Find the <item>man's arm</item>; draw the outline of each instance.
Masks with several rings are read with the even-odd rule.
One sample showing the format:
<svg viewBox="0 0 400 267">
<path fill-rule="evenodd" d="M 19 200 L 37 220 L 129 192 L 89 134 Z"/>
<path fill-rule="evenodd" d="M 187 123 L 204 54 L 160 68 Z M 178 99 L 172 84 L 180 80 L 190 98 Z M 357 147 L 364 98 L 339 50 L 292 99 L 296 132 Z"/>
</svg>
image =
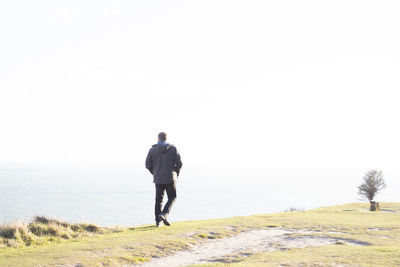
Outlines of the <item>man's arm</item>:
<svg viewBox="0 0 400 267">
<path fill-rule="evenodd" d="M 176 148 L 175 147 L 174 159 L 175 169 L 177 173 L 178 177 L 183 164 L 182 163 L 180 155 Z"/>
<path fill-rule="evenodd" d="M 147 155 L 145 164 L 146 168 L 150 171 L 151 174 L 153 174 L 153 164 L 151 155 L 151 151 L 150 149 Z"/>
</svg>

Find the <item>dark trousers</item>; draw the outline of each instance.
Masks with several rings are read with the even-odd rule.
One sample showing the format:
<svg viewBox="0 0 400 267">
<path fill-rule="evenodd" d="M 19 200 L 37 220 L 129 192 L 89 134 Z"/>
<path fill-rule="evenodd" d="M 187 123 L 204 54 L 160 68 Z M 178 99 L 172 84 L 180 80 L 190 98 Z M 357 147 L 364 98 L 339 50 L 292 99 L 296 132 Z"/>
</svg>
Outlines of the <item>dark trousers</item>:
<svg viewBox="0 0 400 267">
<path fill-rule="evenodd" d="M 159 221 L 158 217 L 161 212 L 167 215 L 170 211 L 174 202 L 175 202 L 176 198 L 176 187 L 175 183 L 171 183 L 173 184 L 155 184 L 156 189 L 155 208 L 155 221 Z M 165 191 L 167 192 L 168 200 L 164 207 L 162 211 L 161 210 L 162 203 L 163 201 Z"/>
</svg>

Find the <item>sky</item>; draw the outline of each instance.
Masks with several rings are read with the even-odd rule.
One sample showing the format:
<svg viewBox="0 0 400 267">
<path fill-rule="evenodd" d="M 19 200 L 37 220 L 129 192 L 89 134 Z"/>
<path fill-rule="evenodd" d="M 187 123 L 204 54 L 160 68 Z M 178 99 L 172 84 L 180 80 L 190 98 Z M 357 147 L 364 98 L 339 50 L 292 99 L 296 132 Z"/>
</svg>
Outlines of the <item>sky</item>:
<svg viewBox="0 0 400 267">
<path fill-rule="evenodd" d="M 143 167 L 146 154 L 161 130 L 168 133 L 169 141 L 178 147 L 185 166 L 196 168 L 238 168 L 261 171 L 270 168 L 321 168 L 398 169 L 400 145 L 399 102 L 400 74 L 400 22 L 399 1 L 131 1 L 2 1 L 0 6 L 0 166 L 132 166 Z"/>
</svg>

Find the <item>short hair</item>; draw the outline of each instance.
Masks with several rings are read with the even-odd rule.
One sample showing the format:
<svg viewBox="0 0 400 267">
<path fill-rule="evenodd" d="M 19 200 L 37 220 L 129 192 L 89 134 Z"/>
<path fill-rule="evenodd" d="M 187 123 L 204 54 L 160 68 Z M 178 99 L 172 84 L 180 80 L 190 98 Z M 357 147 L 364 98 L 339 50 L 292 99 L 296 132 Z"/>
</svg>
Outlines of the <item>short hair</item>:
<svg viewBox="0 0 400 267">
<path fill-rule="evenodd" d="M 167 134 L 164 132 L 160 132 L 158 135 L 158 139 L 161 141 L 165 141 L 167 138 Z"/>
</svg>

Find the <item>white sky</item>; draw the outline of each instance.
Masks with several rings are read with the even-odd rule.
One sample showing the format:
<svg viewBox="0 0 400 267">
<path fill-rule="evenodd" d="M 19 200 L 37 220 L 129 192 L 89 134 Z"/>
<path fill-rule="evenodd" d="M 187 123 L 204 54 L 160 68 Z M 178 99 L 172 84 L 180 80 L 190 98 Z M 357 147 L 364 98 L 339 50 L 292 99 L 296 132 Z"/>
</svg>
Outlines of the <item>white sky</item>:
<svg viewBox="0 0 400 267">
<path fill-rule="evenodd" d="M 185 165 L 194 167 L 237 166 L 254 169 L 274 167 L 380 168 L 397 168 L 400 157 L 399 91 L 400 87 L 400 1 L 137 1 L 3 1 L 0 8 L 0 164 L 73 164 L 97 166 L 110 165 L 143 166 L 145 156 L 159 131 L 166 131 L 181 152 Z"/>
</svg>

